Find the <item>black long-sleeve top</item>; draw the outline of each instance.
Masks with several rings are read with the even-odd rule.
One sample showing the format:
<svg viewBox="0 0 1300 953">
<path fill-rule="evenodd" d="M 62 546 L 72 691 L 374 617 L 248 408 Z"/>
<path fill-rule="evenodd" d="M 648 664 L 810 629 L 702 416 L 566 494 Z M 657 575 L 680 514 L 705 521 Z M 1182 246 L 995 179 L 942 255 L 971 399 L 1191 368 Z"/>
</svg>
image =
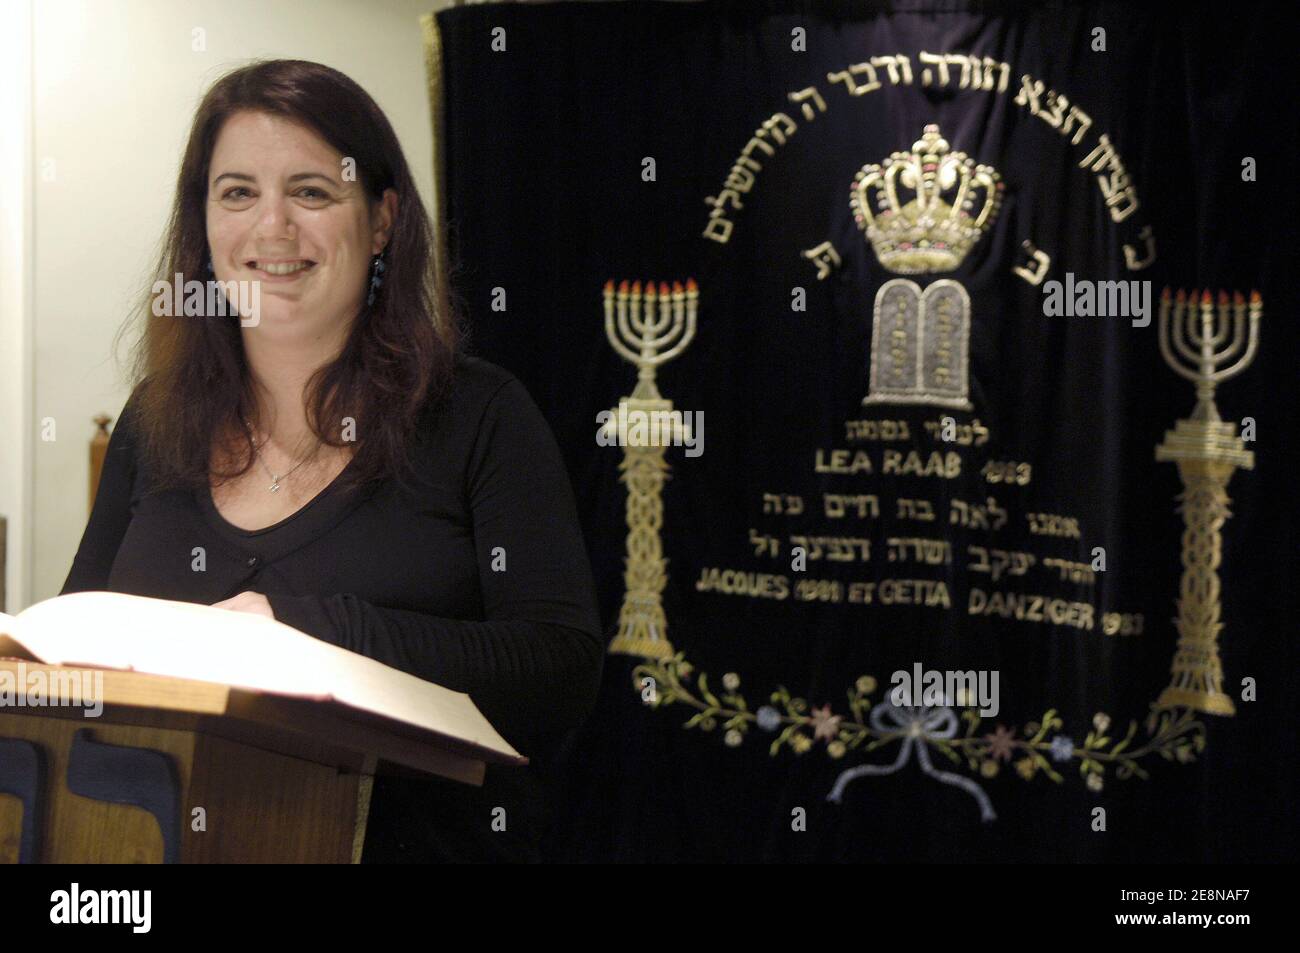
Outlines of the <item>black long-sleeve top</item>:
<svg viewBox="0 0 1300 953">
<path fill-rule="evenodd" d="M 449 396 L 424 418 L 411 451 L 419 479 L 412 491 L 390 478 L 362 489 L 342 486 L 343 474 L 297 512 L 270 527 L 250 532 L 231 525 L 215 508 L 210 492 L 154 488 L 138 460 L 130 399 L 111 437 L 93 510 L 62 592 L 107 590 L 211 605 L 245 590 L 266 594 L 277 621 L 451 689 L 467 692 L 502 735 L 533 762 L 524 768 L 489 765 L 482 788 L 437 778 L 378 775 L 375 780 L 363 861 L 537 859 L 550 822 L 553 754 L 594 705 L 603 655 L 593 580 L 567 473 L 551 431 L 523 385 L 505 370 L 481 359 L 460 355 Z"/>
</svg>

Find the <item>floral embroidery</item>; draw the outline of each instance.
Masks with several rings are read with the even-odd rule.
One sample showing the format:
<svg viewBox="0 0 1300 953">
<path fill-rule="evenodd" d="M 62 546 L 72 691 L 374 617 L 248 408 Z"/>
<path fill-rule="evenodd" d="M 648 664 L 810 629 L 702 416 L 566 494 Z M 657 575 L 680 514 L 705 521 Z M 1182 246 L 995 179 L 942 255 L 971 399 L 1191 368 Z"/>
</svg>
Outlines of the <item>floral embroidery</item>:
<svg viewBox="0 0 1300 953">
<path fill-rule="evenodd" d="M 775 757 L 784 747 L 801 756 L 823 742 L 827 756 L 836 761 L 853 752 L 866 754 L 888 745 L 918 746 L 918 753 L 932 749 L 973 774 L 989 780 L 999 775 L 999 762 L 1012 762 L 1018 777 L 1029 782 L 1041 774 L 1059 785 L 1064 779 L 1053 766 L 1078 761 L 1080 773 L 1089 791 L 1102 792 L 1108 768 L 1121 780 L 1150 777 L 1142 762 L 1153 755 L 1181 763 L 1193 762 L 1206 745 L 1205 727 L 1188 708 L 1152 709 L 1145 722 L 1147 740 L 1135 744 L 1139 722 L 1132 720 L 1122 740 L 1108 736 L 1113 721 L 1105 712 L 1097 712 L 1082 746 L 1058 730 L 1065 726 L 1054 708 L 1022 727 L 998 723 L 988 726 L 975 708 L 959 707 L 957 716 L 965 726 L 964 733 L 898 728 L 902 724 L 920 723 L 921 715 L 896 717 L 882 711 L 894 707 L 886 701 L 873 704 L 870 697 L 879 686 L 874 676 L 861 675 L 847 692 L 847 713 L 836 713 L 829 702 L 814 708 L 779 685 L 759 708 L 753 711 L 740 691 L 740 677 L 732 671 L 723 676 L 721 694 L 711 692 L 706 673 L 698 673 L 680 652 L 669 658 L 645 661 L 634 668 L 633 680 L 639 691 L 648 677 L 656 688 L 644 696 L 647 704 L 658 709 L 680 704 L 696 710 L 683 726 L 708 731 L 721 726 L 726 746 L 739 747 L 749 737 L 751 726 L 776 736 L 767 749 Z M 902 752 L 892 768 L 866 764 L 842 772 L 836 791 L 848 776 L 889 773 L 905 762 Z M 957 776 L 929 769 L 928 760 L 920 761 L 927 774 L 953 783 Z M 993 810 L 981 802 L 981 811 L 987 821 Z M 979 789 L 973 780 L 960 779 L 968 789 Z M 927 709 L 898 709 L 923 713 Z M 939 715 L 952 709 L 934 709 Z"/>
<path fill-rule="evenodd" d="M 1012 757 L 1013 749 L 1014 729 L 1009 732 L 1005 726 L 998 724 L 994 733 L 986 736 L 989 743 L 989 755 L 997 760 L 1008 761 Z"/>
</svg>

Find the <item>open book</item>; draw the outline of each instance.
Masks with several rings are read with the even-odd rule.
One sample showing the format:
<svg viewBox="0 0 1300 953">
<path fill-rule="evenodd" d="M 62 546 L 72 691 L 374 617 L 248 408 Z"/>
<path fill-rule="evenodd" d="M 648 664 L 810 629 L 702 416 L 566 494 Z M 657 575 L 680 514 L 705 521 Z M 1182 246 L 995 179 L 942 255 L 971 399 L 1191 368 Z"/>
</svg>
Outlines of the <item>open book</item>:
<svg viewBox="0 0 1300 953">
<path fill-rule="evenodd" d="M 0 613 L 0 657 L 32 658 L 46 664 L 122 670 L 215 683 L 272 694 L 332 701 L 469 743 L 518 762 L 521 756 L 502 738 L 465 693 L 455 692 L 313 637 L 268 617 L 204 605 L 110 592 L 93 591 L 66 594 L 37 603 L 15 616 Z"/>
</svg>

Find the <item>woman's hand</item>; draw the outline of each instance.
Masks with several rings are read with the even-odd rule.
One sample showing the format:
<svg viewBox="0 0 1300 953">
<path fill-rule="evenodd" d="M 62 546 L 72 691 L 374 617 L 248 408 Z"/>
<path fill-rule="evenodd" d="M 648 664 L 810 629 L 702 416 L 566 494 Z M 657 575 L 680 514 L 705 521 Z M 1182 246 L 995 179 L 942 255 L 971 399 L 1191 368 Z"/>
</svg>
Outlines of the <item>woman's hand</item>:
<svg viewBox="0 0 1300 953">
<path fill-rule="evenodd" d="M 271 619 L 275 619 L 273 611 L 265 595 L 250 591 L 245 591 L 229 599 L 213 604 L 214 607 L 261 615 Z"/>
</svg>

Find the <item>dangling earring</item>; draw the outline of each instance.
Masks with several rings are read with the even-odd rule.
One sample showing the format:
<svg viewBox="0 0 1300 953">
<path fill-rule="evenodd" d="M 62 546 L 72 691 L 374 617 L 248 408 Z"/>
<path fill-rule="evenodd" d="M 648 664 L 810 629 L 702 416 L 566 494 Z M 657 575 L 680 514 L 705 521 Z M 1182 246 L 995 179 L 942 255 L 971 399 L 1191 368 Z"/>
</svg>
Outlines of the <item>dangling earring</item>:
<svg viewBox="0 0 1300 953">
<path fill-rule="evenodd" d="M 372 274 L 367 302 L 368 307 L 373 306 L 375 301 L 378 290 L 381 288 L 383 283 L 382 274 L 385 269 L 385 265 L 383 260 L 383 256 L 386 251 L 386 249 L 378 255 L 374 256 L 372 267 Z"/>
</svg>

